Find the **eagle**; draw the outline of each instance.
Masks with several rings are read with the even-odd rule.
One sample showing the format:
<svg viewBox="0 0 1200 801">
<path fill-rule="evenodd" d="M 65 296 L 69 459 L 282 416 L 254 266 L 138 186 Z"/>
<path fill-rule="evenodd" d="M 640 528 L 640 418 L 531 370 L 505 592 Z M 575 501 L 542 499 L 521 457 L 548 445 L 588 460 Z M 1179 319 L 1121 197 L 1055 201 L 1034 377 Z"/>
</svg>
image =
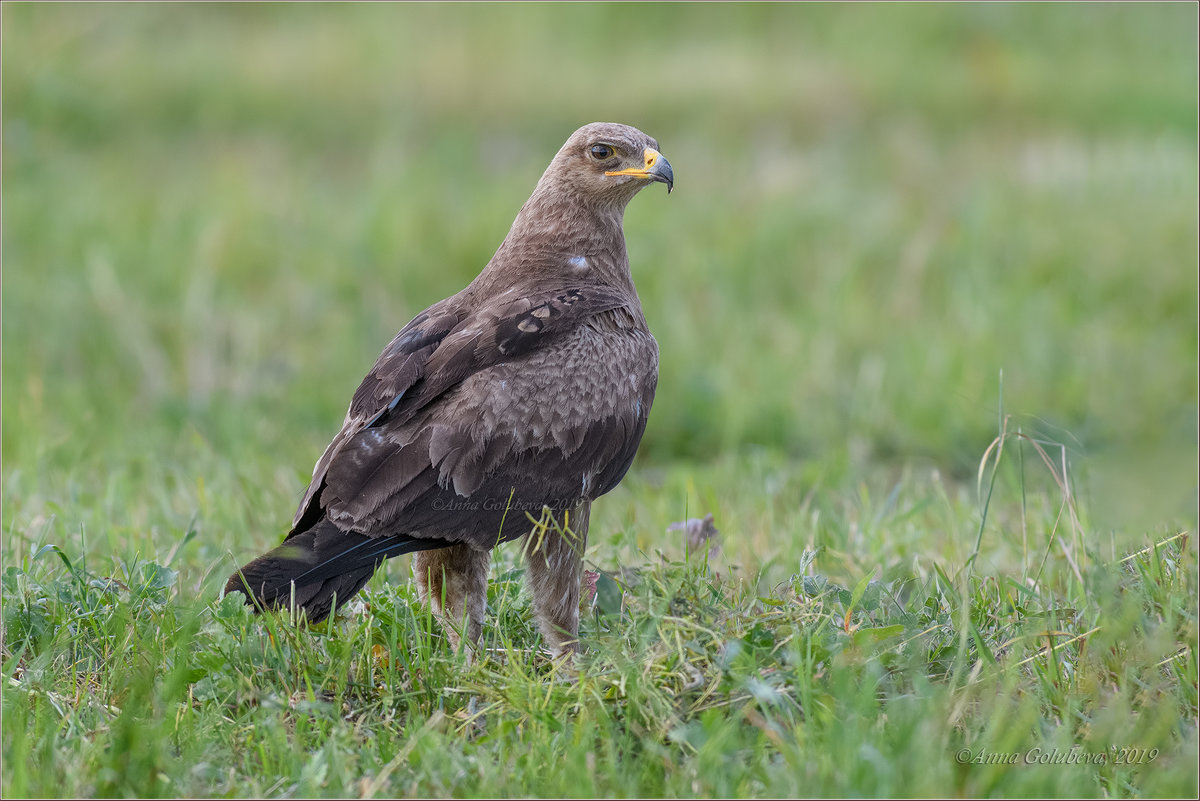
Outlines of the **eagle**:
<svg viewBox="0 0 1200 801">
<path fill-rule="evenodd" d="M 490 261 L 466 288 L 418 313 L 387 345 L 354 394 L 342 426 L 318 460 L 283 544 L 239 568 L 227 581 L 225 593 L 241 592 L 257 610 L 290 608 L 316 623 L 353 598 L 386 559 L 411 552 L 418 590 L 456 646 L 464 639 L 473 653 L 483 628 L 490 553 L 498 544 L 523 537 L 532 610 L 547 649 L 557 656 L 577 651 L 581 569 L 592 501 L 613 489 L 628 471 L 645 429 L 657 386 L 658 347 L 648 328 L 630 270 L 623 230 L 625 206 L 641 189 L 656 181 L 673 188 L 673 170 L 654 139 L 627 124 L 591 123 L 576 130 L 553 158 Z"/>
</svg>

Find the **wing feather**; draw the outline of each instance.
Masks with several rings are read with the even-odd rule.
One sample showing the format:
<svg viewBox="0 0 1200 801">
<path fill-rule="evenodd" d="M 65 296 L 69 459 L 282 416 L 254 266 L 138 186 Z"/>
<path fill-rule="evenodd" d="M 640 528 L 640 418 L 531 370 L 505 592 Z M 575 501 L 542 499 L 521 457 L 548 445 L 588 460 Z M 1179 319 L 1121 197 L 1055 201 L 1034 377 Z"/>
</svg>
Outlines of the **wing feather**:
<svg viewBox="0 0 1200 801">
<path fill-rule="evenodd" d="M 528 531 L 527 513 L 537 516 L 544 505 L 562 509 L 612 489 L 627 469 L 642 433 L 653 396 L 658 353 L 654 348 L 640 386 L 625 381 L 627 365 L 599 384 L 607 394 L 595 415 L 582 408 L 550 436 L 550 418 L 543 415 L 546 398 L 513 397 L 501 416 L 484 417 L 498 402 L 491 396 L 507 376 L 520 379 L 521 386 L 548 393 L 573 370 L 604 370 L 601 361 L 573 363 L 579 349 L 597 335 L 594 321 L 611 312 L 628 318 L 629 296 L 608 286 L 576 286 L 526 291 L 466 313 L 455 312 L 454 297 L 420 314 L 389 344 L 355 394 L 345 424 L 316 465 L 312 483 L 297 514 L 297 523 L 326 514 L 341 528 L 374 537 L 403 534 L 490 545 Z M 597 358 L 607 351 L 595 348 Z"/>
<path fill-rule="evenodd" d="M 420 313 L 400 331 L 383 351 L 354 394 L 341 430 L 334 437 L 314 467 L 312 479 L 296 511 L 289 538 L 315 525 L 322 515 L 321 493 L 326 485 L 325 476 L 334 459 L 349 439 L 379 418 L 399 401 L 422 376 L 429 358 L 443 338 L 460 322 L 460 316 L 455 310 L 457 295 L 434 305 Z"/>
</svg>

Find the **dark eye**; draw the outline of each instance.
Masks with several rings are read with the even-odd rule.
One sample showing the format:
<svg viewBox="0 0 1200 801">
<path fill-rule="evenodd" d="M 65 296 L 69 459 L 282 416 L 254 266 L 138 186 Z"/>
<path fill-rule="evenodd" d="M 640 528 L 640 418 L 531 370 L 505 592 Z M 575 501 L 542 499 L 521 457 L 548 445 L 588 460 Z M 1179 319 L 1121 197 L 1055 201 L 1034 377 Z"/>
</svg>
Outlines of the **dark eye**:
<svg viewBox="0 0 1200 801">
<path fill-rule="evenodd" d="M 596 144 L 591 147 L 589 151 L 592 157 L 597 160 L 604 160 L 613 156 L 614 152 L 613 148 L 606 144 Z"/>
</svg>

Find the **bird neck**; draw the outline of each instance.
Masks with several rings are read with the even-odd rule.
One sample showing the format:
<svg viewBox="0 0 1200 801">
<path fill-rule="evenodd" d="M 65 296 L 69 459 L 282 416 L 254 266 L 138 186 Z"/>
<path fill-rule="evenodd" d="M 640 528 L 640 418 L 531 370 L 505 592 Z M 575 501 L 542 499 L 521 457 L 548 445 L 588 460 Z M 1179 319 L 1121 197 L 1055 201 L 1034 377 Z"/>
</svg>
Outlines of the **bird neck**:
<svg viewBox="0 0 1200 801">
<path fill-rule="evenodd" d="M 528 281 L 541 282 L 558 277 L 614 286 L 634 292 L 623 231 L 624 204 L 591 205 L 562 192 L 545 192 L 540 183 L 538 189 L 523 206 L 506 237 L 487 266 L 474 282 L 478 291 L 487 292 L 506 289 Z"/>
</svg>

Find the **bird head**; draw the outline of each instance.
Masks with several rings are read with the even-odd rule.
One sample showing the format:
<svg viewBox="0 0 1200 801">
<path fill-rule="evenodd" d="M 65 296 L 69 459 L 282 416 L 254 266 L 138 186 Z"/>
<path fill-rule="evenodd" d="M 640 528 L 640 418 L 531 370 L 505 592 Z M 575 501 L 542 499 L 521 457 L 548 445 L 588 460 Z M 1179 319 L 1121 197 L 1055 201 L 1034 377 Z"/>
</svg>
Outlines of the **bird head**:
<svg viewBox="0 0 1200 801">
<path fill-rule="evenodd" d="M 668 194 L 673 187 L 673 173 L 670 163 L 659 151 L 657 141 L 632 126 L 614 123 L 591 123 L 576 130 L 558 153 L 550 168 L 572 185 L 576 192 L 592 197 L 609 199 L 623 205 L 643 188 L 653 182 L 667 183 Z"/>
</svg>

